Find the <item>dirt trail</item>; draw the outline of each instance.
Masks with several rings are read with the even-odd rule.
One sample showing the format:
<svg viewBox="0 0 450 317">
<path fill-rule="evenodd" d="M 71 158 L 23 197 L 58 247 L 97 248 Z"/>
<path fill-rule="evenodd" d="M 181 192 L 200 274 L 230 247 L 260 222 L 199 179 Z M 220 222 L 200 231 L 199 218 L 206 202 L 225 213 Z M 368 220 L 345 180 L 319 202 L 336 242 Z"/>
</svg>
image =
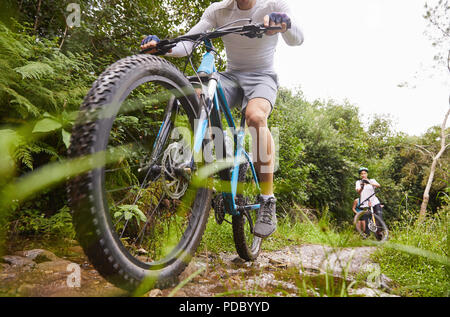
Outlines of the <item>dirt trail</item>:
<svg viewBox="0 0 450 317">
<path fill-rule="evenodd" d="M 180 289 L 151 290 L 146 296 L 245 296 L 338 296 L 342 295 L 357 296 L 390 296 L 392 282 L 381 273 L 377 264 L 371 262 L 369 255 L 375 251 L 374 247 L 345 248 L 335 249 L 326 246 L 309 244 L 300 246 L 291 246 L 275 252 L 262 252 L 256 262 L 245 262 L 233 253 L 210 254 L 200 253 L 192 261 L 180 277 L 180 281 L 191 279 Z M 87 260 L 79 246 L 69 248 L 68 256 L 59 257 L 47 250 L 37 249 L 16 252 L 0 258 L 0 296 L 128 296 L 125 292 L 117 288 L 102 278 Z M 75 276 L 79 267 L 79 288 Z"/>
</svg>

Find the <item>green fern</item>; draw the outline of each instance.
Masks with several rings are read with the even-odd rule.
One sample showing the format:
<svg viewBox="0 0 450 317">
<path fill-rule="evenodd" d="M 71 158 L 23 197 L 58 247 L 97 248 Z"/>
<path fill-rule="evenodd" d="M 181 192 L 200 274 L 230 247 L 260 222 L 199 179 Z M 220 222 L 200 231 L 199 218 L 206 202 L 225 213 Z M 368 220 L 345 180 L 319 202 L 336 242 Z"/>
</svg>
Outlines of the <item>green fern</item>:
<svg viewBox="0 0 450 317">
<path fill-rule="evenodd" d="M 17 72 L 22 75 L 22 79 L 32 78 L 35 79 L 42 79 L 40 78 L 46 75 L 53 74 L 54 72 L 53 68 L 51 67 L 47 64 L 40 62 L 31 62 L 21 67 L 18 67 L 14 69 Z"/>
</svg>

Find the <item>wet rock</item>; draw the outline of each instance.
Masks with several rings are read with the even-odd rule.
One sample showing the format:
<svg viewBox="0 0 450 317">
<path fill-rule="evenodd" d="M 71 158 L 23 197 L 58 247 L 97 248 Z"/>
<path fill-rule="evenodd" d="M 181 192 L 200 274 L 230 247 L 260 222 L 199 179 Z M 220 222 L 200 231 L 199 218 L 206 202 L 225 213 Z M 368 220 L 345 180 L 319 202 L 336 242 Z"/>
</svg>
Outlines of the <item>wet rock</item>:
<svg viewBox="0 0 450 317">
<path fill-rule="evenodd" d="M 374 297 L 397 297 L 399 296 L 392 295 L 379 290 L 367 287 L 362 287 L 364 288 L 352 289 L 348 291 L 348 292 L 350 296 L 355 296 Z"/>
<path fill-rule="evenodd" d="M 148 297 L 159 297 L 163 295 L 163 292 L 159 289 L 154 289 L 150 291 L 148 295 Z"/>
<path fill-rule="evenodd" d="M 72 262 L 65 260 L 59 259 L 59 260 L 44 262 L 40 263 L 36 265 L 36 269 L 42 271 L 47 274 L 56 273 L 60 273 L 65 272 L 63 273 L 68 273 L 67 269 L 68 267 Z"/>
<path fill-rule="evenodd" d="M 199 261 L 191 261 L 189 264 L 181 274 L 180 273 L 179 280 L 182 281 L 188 278 L 193 275 L 198 271 L 202 269 L 204 273 L 207 268 L 207 264 Z M 201 272 L 200 275 L 202 274 Z"/>
<path fill-rule="evenodd" d="M 17 276 L 16 275 L 15 273 L 4 273 L 0 274 L 0 281 L 12 280 L 13 279 Z"/>
<path fill-rule="evenodd" d="M 76 254 L 83 255 L 84 253 L 84 252 L 81 246 L 77 245 L 71 247 L 70 248 L 69 246 L 68 251 L 73 253 Z"/>
<path fill-rule="evenodd" d="M 254 278 L 248 279 L 246 284 L 251 288 L 252 288 L 256 286 L 261 288 L 265 288 L 274 284 L 275 276 L 271 273 L 264 273 Z"/>
<path fill-rule="evenodd" d="M 35 262 L 36 263 L 40 263 L 44 262 L 57 260 L 58 258 L 56 255 L 51 252 L 47 250 L 41 249 L 32 249 L 34 250 L 29 250 L 17 252 L 16 254 L 23 256 Z"/>
<path fill-rule="evenodd" d="M 330 273 L 336 275 L 341 275 L 348 274 L 355 275 L 360 273 L 362 267 L 368 263 L 370 263 L 370 256 L 376 249 L 376 247 L 343 248 L 335 248 L 319 245 L 305 245 L 295 249 L 295 255 L 299 261 L 299 265 L 303 270 L 310 271 L 319 271 L 323 273 Z"/>
<path fill-rule="evenodd" d="M 6 255 L 2 257 L 2 258 L 4 262 L 12 266 L 13 267 L 29 267 L 27 268 L 33 267 L 35 266 L 35 262 L 32 261 L 32 260 L 25 257 L 20 256 L 16 255 Z"/>
</svg>

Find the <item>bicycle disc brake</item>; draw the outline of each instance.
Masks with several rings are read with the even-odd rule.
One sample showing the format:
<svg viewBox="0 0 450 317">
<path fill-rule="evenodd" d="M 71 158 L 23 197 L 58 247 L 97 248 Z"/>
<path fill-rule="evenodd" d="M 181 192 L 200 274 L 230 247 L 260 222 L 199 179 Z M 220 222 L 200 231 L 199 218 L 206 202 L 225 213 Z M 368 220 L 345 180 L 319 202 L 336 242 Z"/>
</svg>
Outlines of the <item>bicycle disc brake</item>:
<svg viewBox="0 0 450 317">
<path fill-rule="evenodd" d="M 162 160 L 162 170 L 161 172 L 163 188 L 166 194 L 173 199 L 179 199 L 183 196 L 187 189 L 190 181 L 189 177 L 185 171 L 186 159 L 189 160 L 191 154 L 189 148 L 179 141 L 174 143 L 170 144 L 164 152 Z"/>
<path fill-rule="evenodd" d="M 368 225 L 369 230 L 373 232 L 376 232 L 377 231 L 377 227 L 374 221 L 373 220 L 369 220 Z"/>
</svg>

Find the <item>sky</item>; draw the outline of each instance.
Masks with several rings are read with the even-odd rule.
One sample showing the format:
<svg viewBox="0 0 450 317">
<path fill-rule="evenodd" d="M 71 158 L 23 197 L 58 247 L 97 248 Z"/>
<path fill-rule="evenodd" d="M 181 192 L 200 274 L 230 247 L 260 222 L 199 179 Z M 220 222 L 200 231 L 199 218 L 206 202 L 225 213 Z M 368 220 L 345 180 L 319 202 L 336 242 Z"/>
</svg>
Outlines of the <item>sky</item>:
<svg viewBox="0 0 450 317">
<path fill-rule="evenodd" d="M 362 121 L 367 124 L 374 113 L 389 116 L 392 120 L 396 131 L 414 135 L 422 135 L 432 125 L 441 125 L 445 114 L 449 107 L 450 75 L 444 66 L 440 71 L 433 69 L 433 58 L 436 52 L 429 37 L 424 33 L 427 28 L 427 22 L 423 17 L 425 0 L 286 0 L 290 6 L 293 17 L 303 30 L 305 41 L 300 47 L 289 47 L 281 40 L 276 52 L 275 66 L 279 75 L 280 85 L 289 88 L 300 87 L 308 101 L 333 99 L 339 103 L 345 100 L 358 107 Z M 397 87 L 403 83 L 408 83 L 407 87 Z"/>
</svg>

